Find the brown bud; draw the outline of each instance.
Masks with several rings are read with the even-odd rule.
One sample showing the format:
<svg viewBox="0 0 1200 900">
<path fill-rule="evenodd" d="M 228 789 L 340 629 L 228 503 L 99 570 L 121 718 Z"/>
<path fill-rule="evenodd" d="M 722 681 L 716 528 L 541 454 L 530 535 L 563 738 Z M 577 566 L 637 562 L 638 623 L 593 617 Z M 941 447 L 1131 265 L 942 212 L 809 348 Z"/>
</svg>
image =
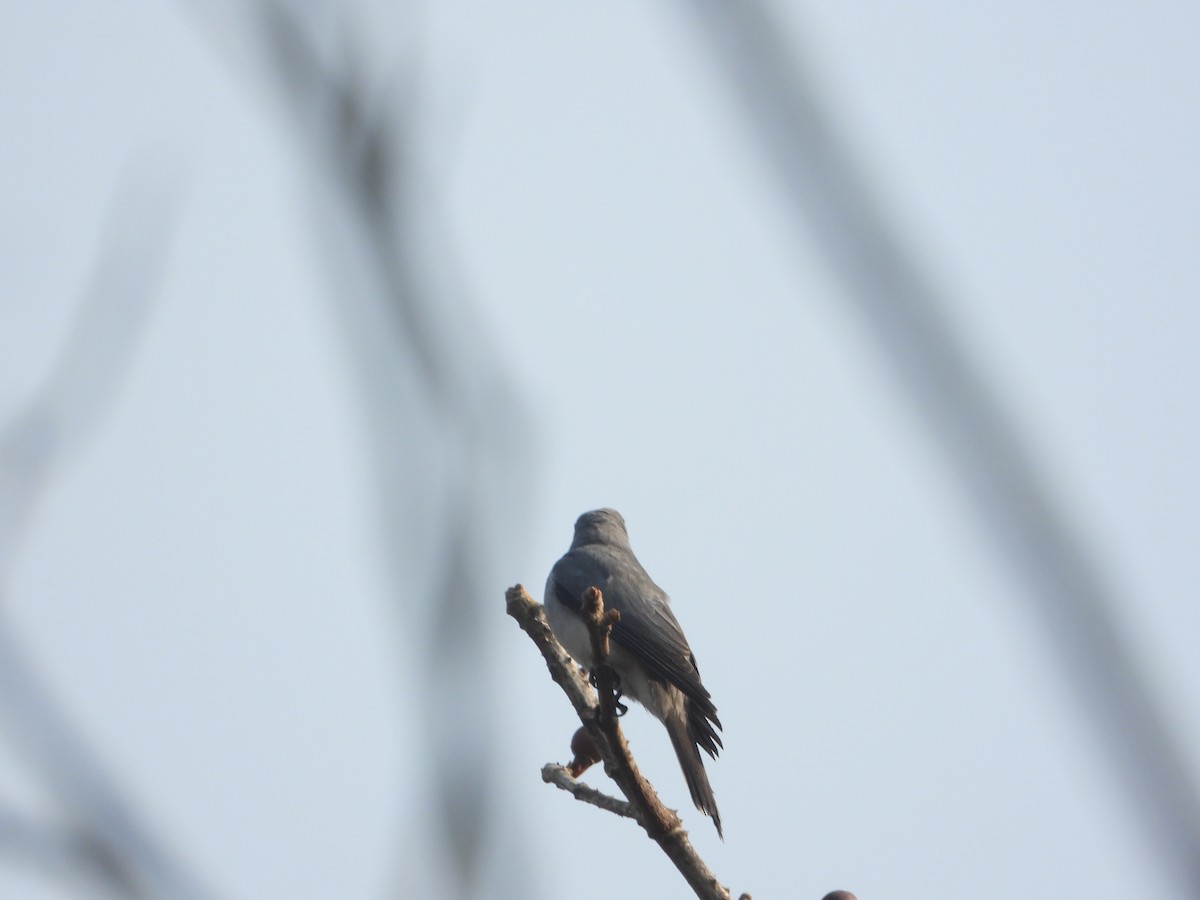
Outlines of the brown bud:
<svg viewBox="0 0 1200 900">
<path fill-rule="evenodd" d="M 571 740 L 570 747 L 574 757 L 568 768 L 572 776 L 577 778 L 593 764 L 600 761 L 602 757 L 598 747 L 586 728 L 581 726 L 574 734 Z"/>
</svg>

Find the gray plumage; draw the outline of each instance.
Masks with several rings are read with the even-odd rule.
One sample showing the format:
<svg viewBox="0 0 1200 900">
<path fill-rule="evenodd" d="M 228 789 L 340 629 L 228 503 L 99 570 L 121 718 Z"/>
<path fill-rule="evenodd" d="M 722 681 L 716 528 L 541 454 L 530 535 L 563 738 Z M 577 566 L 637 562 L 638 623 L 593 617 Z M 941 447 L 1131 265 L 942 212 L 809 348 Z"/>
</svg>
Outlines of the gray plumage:
<svg viewBox="0 0 1200 900">
<path fill-rule="evenodd" d="M 621 618 L 611 633 L 610 662 L 619 679 L 622 692 L 643 705 L 665 725 L 697 809 L 712 817 L 719 835 L 723 837 L 720 816 L 699 751 L 701 747 L 714 759 L 723 745 L 717 731 L 721 726 L 709 693 L 702 684 L 694 655 L 670 607 L 668 595 L 652 581 L 633 553 L 623 518 L 615 510 L 601 509 L 585 513 L 577 520 L 571 548 L 554 566 L 546 583 L 545 604 L 548 620 L 558 639 L 576 661 L 590 670 L 593 663 L 589 635 L 579 615 L 584 592 L 593 585 L 602 592 L 605 608 L 620 610 Z"/>
</svg>

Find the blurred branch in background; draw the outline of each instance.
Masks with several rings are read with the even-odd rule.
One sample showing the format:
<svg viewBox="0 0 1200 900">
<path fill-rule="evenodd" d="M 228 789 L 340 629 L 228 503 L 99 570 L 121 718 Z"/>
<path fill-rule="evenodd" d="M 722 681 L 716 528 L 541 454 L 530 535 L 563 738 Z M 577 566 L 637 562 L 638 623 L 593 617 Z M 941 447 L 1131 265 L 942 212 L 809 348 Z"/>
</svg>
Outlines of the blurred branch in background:
<svg viewBox="0 0 1200 900">
<path fill-rule="evenodd" d="M 6 814 L 0 834 L 6 852 L 30 854 L 62 862 L 60 869 L 89 879 L 92 886 L 118 896 L 201 897 L 209 895 L 152 835 L 65 712 L 48 691 L 9 621 L 8 585 L 21 543 L 30 531 L 36 509 L 63 464 L 96 432 L 118 394 L 131 363 L 161 277 L 178 203 L 178 185 L 131 174 L 119 186 L 103 236 L 99 260 L 63 349 L 43 388 L 0 432 L 0 719 L 6 736 L 45 785 L 63 823 L 59 832 Z"/>
<path fill-rule="evenodd" d="M 88 896 L 121 898 L 139 895 L 136 887 L 127 881 L 123 869 L 82 834 L 72 828 L 44 823 L 10 809 L 0 807 L 0 857 L 18 865 L 40 872 L 42 876 L 88 892 Z"/>
<path fill-rule="evenodd" d="M 132 360 L 158 286 L 168 251 L 178 200 L 178 185 L 171 184 L 166 173 L 152 180 L 134 173 L 132 163 L 116 190 L 101 237 L 101 252 L 60 354 L 41 389 L 0 432 L 0 579 L 6 578 L 30 524 L 30 516 L 54 474 L 96 431 L 118 394 Z"/>
<path fill-rule="evenodd" d="M 1027 594 L 1044 623 L 1118 773 L 1150 831 L 1189 896 L 1200 896 L 1200 800 L 1185 758 L 1119 629 L 1117 609 L 1133 607 L 1119 601 L 1064 511 L 1055 502 L 1045 476 L 997 394 L 961 346 L 943 316 L 950 305 L 913 258 L 894 227 L 885 218 L 849 148 L 839 138 L 793 48 L 786 44 L 786 30 L 762 0 L 692 0 L 689 9 L 738 94 L 742 107 L 798 220 L 806 220 L 851 300 L 874 331 L 882 347 L 976 502 L 1002 552 L 1031 588 Z"/>
<path fill-rule="evenodd" d="M 451 886 L 418 885 L 426 871 L 398 872 L 402 896 L 531 896 L 517 829 L 493 827 L 497 786 L 492 750 L 496 745 L 498 696 L 488 675 L 490 650 L 483 599 L 492 593 L 497 561 L 519 548 L 532 473 L 528 449 L 517 444 L 528 432 L 527 416 L 473 310 L 442 220 L 436 159 L 446 148 L 432 147 L 423 119 L 422 71 L 415 50 L 372 55 L 366 14 L 359 8 L 261 0 L 227 18 L 222 35 L 271 89 L 291 123 L 302 161 L 309 163 L 318 240 L 326 258 L 334 303 L 360 383 L 371 442 L 386 554 L 395 590 L 398 649 L 422 689 L 422 721 L 405 731 L 407 748 L 420 757 L 420 769 L 404 776 L 433 792 L 427 804 L 406 811 L 406 834 L 397 845 L 412 848 L 432 840 L 434 854 L 407 851 L 414 868 L 432 870 L 447 860 Z M 398 35 L 419 48 L 420 34 L 409 16 Z M 481 873 L 485 856 L 507 871 Z M 371 76 L 372 65 L 402 78 Z M 488 856 L 489 844 L 505 848 Z"/>
</svg>

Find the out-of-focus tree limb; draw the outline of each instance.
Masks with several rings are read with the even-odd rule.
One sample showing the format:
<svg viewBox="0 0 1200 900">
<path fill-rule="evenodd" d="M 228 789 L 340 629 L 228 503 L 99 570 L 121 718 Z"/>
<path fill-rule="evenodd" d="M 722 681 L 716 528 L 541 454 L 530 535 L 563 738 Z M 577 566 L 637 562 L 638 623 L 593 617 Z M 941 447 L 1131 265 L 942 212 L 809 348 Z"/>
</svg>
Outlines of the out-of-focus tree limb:
<svg viewBox="0 0 1200 900">
<path fill-rule="evenodd" d="M 431 810 L 407 817 L 405 843 L 432 841 L 440 851 L 421 856 L 425 868 L 446 857 L 452 861 L 455 897 L 477 891 L 487 843 L 510 841 L 512 832 L 488 832 L 495 791 L 495 758 L 487 751 L 497 730 L 495 692 L 487 678 L 488 620 L 480 608 L 491 565 L 514 550 L 521 530 L 511 511 L 523 508 L 532 472 L 526 447 L 519 443 L 527 414 L 508 378 L 507 365 L 484 334 L 443 222 L 423 119 L 425 74 L 410 53 L 379 67 L 401 76 L 387 81 L 372 76 L 372 52 L 350 7 L 319 10 L 301 3 L 260 0 L 250 4 L 224 4 L 236 25 L 225 33 L 239 56 L 270 90 L 287 120 L 300 160 L 307 164 L 317 238 L 330 275 L 331 297 L 359 382 L 376 480 L 384 543 L 399 617 L 397 658 L 420 676 L 422 720 L 409 747 L 423 755 L 416 781 L 433 789 Z M 493 855 L 510 871 L 488 873 L 486 889 L 492 896 L 529 896 L 516 843 Z M 405 894 L 414 892 L 411 873 L 399 873 Z M 207 18 L 209 4 L 188 4 Z"/>
<path fill-rule="evenodd" d="M 1118 596 L 1049 486 L 1048 479 L 994 386 L 989 383 L 944 318 L 949 304 L 884 214 L 850 148 L 841 140 L 794 48 L 765 0 L 690 0 L 687 7 L 736 93 L 739 105 L 797 219 L 804 221 L 845 288 L 845 297 L 856 306 L 980 510 L 981 516 L 1002 553 L 1030 588 L 1027 596 L 1041 618 L 1121 780 L 1158 846 L 1191 896 L 1200 896 L 1200 793 L 1179 744 L 1122 633 L 1118 610 L 1134 608 Z"/>
<path fill-rule="evenodd" d="M 97 431 L 121 387 L 149 313 L 167 255 L 177 200 L 177 186 L 156 182 L 151 186 L 129 172 L 118 186 L 104 226 L 100 252 L 58 358 L 40 389 L 0 430 L 0 579 L 6 578 L 13 559 L 29 529 L 31 517 L 52 476 Z"/>
<path fill-rule="evenodd" d="M 128 898 L 143 893 L 129 879 L 124 866 L 108 854 L 104 846 L 98 845 L 85 834 L 66 826 L 41 822 L 7 808 L 0 808 L 0 857 L 13 865 L 35 870 L 67 887 L 86 890 L 89 896 Z"/>
<path fill-rule="evenodd" d="M 85 871 L 101 888 L 121 896 L 199 898 L 209 895 L 153 834 L 42 680 L 9 621 L 7 584 L 16 556 L 39 502 L 59 468 L 95 433 L 119 391 L 147 317 L 164 264 L 178 201 L 178 186 L 130 174 L 118 190 L 103 238 L 99 261 L 63 349 L 43 388 L 0 431 L 0 719 L 6 737 L 45 784 L 67 823 L 72 851 L 91 860 Z"/>
</svg>

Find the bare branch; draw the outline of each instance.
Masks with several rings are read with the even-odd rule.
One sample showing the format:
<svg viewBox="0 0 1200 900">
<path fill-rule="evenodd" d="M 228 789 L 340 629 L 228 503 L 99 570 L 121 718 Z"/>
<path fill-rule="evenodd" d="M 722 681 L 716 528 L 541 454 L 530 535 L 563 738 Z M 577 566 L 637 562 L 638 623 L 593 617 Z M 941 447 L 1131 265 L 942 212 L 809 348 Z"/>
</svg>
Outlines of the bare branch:
<svg viewBox="0 0 1200 900">
<path fill-rule="evenodd" d="M 549 763 L 543 766 L 542 774 L 543 781 L 570 793 L 578 800 L 591 804 L 620 816 L 631 818 L 637 820 L 637 816 L 631 804 L 606 794 L 576 779 L 567 768 L 559 764 Z"/>
<path fill-rule="evenodd" d="M 597 653 L 595 671 L 601 691 L 599 699 L 551 631 L 542 606 L 533 600 L 523 586 L 517 585 L 506 592 L 506 610 L 528 635 L 541 652 L 552 677 L 563 689 L 602 756 L 606 772 L 617 784 L 628 801 L 628 811 L 606 805 L 621 802 L 595 792 L 605 803 L 567 787 L 577 798 L 636 820 L 660 846 L 701 900 L 732 900 L 729 890 L 721 885 L 691 844 L 677 814 L 666 807 L 636 766 L 620 728 L 612 688 L 612 671 L 607 662 L 608 633 L 615 621 L 615 610 L 605 613 L 601 592 L 593 586 L 585 596 L 585 618 Z M 557 769 L 564 781 L 570 777 L 561 766 L 546 765 L 543 769 L 543 780 L 563 787 L 553 770 Z"/>
<path fill-rule="evenodd" d="M 605 610 L 601 592 L 594 586 L 585 591 L 583 599 L 582 617 L 588 628 L 594 662 L 593 673 L 599 698 L 601 721 L 606 726 L 615 726 L 617 717 L 615 692 L 616 688 L 616 676 L 609 662 L 611 630 L 621 619 L 619 609 Z"/>
</svg>

